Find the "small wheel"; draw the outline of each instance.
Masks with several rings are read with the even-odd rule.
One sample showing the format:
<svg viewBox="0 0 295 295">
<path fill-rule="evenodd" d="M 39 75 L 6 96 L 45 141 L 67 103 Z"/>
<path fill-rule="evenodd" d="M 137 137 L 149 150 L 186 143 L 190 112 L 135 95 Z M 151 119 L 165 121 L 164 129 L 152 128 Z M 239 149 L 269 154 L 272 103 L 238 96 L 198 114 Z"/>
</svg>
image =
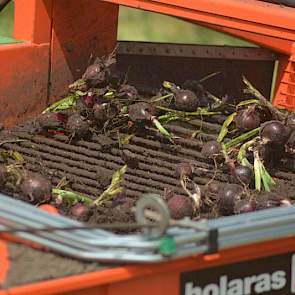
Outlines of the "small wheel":
<svg viewBox="0 0 295 295">
<path fill-rule="evenodd" d="M 150 193 L 146 193 L 148 194 L 144 194 L 142 198 L 140 198 L 136 205 L 136 211 L 135 216 L 137 222 L 142 224 L 149 223 L 154 219 L 157 226 L 153 227 L 144 227 L 143 232 L 146 237 L 153 239 L 158 238 L 164 235 L 166 231 L 169 226 L 170 216 L 169 210 L 164 200 L 159 196 L 161 195 Z M 158 217 L 154 218 L 151 218 L 146 215 L 146 210 L 152 211 Z"/>
</svg>

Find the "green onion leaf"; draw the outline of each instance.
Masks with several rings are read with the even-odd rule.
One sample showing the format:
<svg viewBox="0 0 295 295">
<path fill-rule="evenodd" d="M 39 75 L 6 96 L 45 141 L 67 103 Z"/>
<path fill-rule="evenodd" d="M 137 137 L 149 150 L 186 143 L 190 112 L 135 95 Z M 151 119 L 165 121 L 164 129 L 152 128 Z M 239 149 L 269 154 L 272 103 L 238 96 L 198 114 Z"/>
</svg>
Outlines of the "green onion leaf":
<svg viewBox="0 0 295 295">
<path fill-rule="evenodd" d="M 237 113 L 235 112 L 233 113 L 229 116 L 228 117 L 224 122 L 221 129 L 217 139 L 217 142 L 222 142 L 225 137 L 226 136 L 228 132 L 228 128 L 233 121 Z"/>
</svg>

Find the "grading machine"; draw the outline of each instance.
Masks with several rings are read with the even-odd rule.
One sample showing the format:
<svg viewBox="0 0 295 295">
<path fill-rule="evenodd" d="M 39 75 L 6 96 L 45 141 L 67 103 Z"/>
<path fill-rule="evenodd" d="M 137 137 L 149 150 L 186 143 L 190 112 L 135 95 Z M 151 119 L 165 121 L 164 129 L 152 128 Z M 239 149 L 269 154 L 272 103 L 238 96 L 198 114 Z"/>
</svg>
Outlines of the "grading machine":
<svg viewBox="0 0 295 295">
<path fill-rule="evenodd" d="M 164 80 L 181 83 L 192 77 L 199 79 L 210 73 L 219 71 L 223 73 L 222 83 L 208 82 L 208 87 L 216 94 L 238 96 L 242 87 L 241 76 L 245 75 L 267 97 L 273 96 L 272 101 L 276 107 L 293 111 L 295 106 L 295 2 L 290 0 L 274 1 L 240 0 L 104 0 L 15 0 L 14 27 L 13 38 L 0 38 L 0 100 L 3 111 L 0 115 L 0 123 L 10 128 L 35 116 L 64 94 L 69 84 L 81 76 L 88 64 L 90 55 L 101 56 L 110 53 L 118 43 L 118 68 L 123 72 L 128 72 L 128 80 L 134 85 L 156 86 Z M 117 235 L 105 229 L 85 228 L 84 224 L 40 209 L 0 194 L 0 228 L 2 235 L 13 227 L 24 231 L 10 231 L 9 240 L 21 241 L 23 247 L 38 249 L 42 248 L 45 256 L 53 252 L 67 259 L 88 264 L 78 272 L 42 276 L 41 268 L 47 268 L 48 264 L 40 264 L 40 274 L 35 280 L 14 285 L 5 283 L 18 267 L 10 259 L 11 246 L 7 246 L 5 238 L 0 244 L 0 277 L 2 284 L 1 294 L 109 294 L 167 294 L 200 295 L 251 294 L 295 294 L 295 207 L 269 209 L 210 220 L 193 221 L 186 219 L 179 221 L 171 221 L 166 205 L 157 196 L 165 185 L 174 184 L 171 174 L 176 156 L 171 152 L 162 153 L 157 141 L 136 137 L 128 148 L 141 159 L 140 170 L 128 172 L 126 176 L 127 193 L 131 196 L 140 197 L 135 209 L 136 223 L 144 228 L 139 234 Z M 258 45 L 257 47 L 238 47 L 138 42 L 116 42 L 119 5 L 126 6 L 167 15 L 235 36 Z M 1 148 L 13 149 L 25 155 L 27 160 L 34 166 L 34 159 L 42 159 L 47 167 L 74 175 L 79 181 L 73 186 L 75 190 L 90 194 L 95 188 L 95 166 L 101 166 L 109 170 L 117 169 L 121 164 L 116 147 L 107 150 L 97 141 L 84 141 L 75 145 L 67 142 L 61 134 L 54 140 L 43 137 L 32 137 L 22 134 L 25 141 L 18 143 L 1 143 Z M 144 212 L 146 208 L 153 208 L 159 213 L 156 226 L 148 227 Z M 185 146 L 178 160 L 197 157 L 194 144 L 189 145 Z M 34 271 L 29 253 L 26 266 L 19 274 L 20 278 L 27 272 Z M 212 133 L 216 132 L 222 122 L 205 123 Z M 174 132 L 187 133 L 184 127 L 172 126 Z M 195 180 L 199 184 L 205 184 L 207 180 L 198 175 Z M 288 177 L 292 180 L 293 175 L 281 172 L 278 177 Z M 2 8 L 9 1 L 1 1 Z M 146 150 L 150 158 L 143 157 Z M 57 174 L 56 184 L 60 180 Z"/>
</svg>

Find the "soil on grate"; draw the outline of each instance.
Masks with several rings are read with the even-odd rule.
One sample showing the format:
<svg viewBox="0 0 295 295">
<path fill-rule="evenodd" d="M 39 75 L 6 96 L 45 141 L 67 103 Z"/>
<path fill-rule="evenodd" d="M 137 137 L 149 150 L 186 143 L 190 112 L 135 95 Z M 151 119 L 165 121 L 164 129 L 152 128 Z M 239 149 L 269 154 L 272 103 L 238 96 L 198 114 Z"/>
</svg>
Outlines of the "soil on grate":
<svg viewBox="0 0 295 295">
<path fill-rule="evenodd" d="M 134 215 L 131 209 L 137 200 L 143 193 L 151 192 L 164 195 L 165 190 L 170 190 L 179 195 L 186 195 L 178 180 L 175 176 L 175 166 L 181 162 L 189 162 L 195 167 L 192 179 L 204 192 L 204 186 L 215 178 L 215 181 L 223 185 L 229 181 L 229 175 L 225 166 L 216 169 L 210 160 L 203 157 L 200 152 L 204 140 L 189 138 L 192 132 L 184 123 L 167 126 L 175 134 L 180 136 L 177 140 L 177 144 L 173 145 L 168 141 L 149 129 L 143 128 L 138 128 L 135 134 L 128 144 L 120 147 L 117 138 L 104 135 L 93 134 L 89 139 L 72 142 L 69 136 L 63 135 L 44 136 L 36 133 L 32 128 L 32 124 L 30 123 L 1 133 L 1 140 L 16 138 L 25 140 L 25 142 L 5 143 L 1 146 L 1 150 L 16 151 L 23 155 L 25 162 L 25 168 L 42 174 L 51 180 L 54 187 L 65 177 L 67 181 L 66 189 L 78 192 L 89 196 L 95 200 L 110 184 L 113 173 L 125 164 L 129 166 L 123 182 L 124 192 L 123 196 L 117 197 L 101 206 L 89 209 L 89 214 L 81 216 L 75 216 L 71 211 L 71 207 L 66 204 L 51 203 L 58 208 L 61 214 L 92 224 L 119 222 L 134 222 Z M 278 186 L 272 190 L 279 198 L 293 198 L 295 173 L 283 172 L 278 170 L 273 174 Z M 220 216 L 217 207 L 203 203 L 200 214 L 195 215 L 193 219 L 206 218 L 216 218 Z M 3 190 L 8 193 L 15 192 L 15 197 L 28 201 L 30 200 L 21 197 L 21 193 L 13 185 Z M 258 204 L 258 208 L 266 207 L 258 203 L 265 203 L 259 194 L 252 190 L 251 194 Z M 211 123 L 204 121 L 203 125 L 215 131 L 220 127 L 211 119 Z M 193 186 L 189 181 L 187 189 L 192 190 Z M 213 138 L 205 138 L 205 142 Z M 212 200 L 216 204 L 218 200 Z M 200 123 L 195 119 L 196 124 Z"/>
<path fill-rule="evenodd" d="M 87 215 L 75 216 L 68 204 L 59 204 L 54 200 L 50 203 L 59 209 L 60 214 L 93 225 L 117 223 L 131 223 L 135 222 L 133 210 L 136 201 L 144 193 L 151 192 L 163 195 L 170 190 L 176 194 L 185 196 L 186 194 L 175 175 L 175 169 L 178 164 L 184 162 L 191 163 L 194 167 L 192 181 L 198 185 L 205 196 L 206 185 L 213 180 L 221 185 L 230 182 L 228 172 L 225 167 L 215 167 L 211 160 L 202 157 L 200 152 L 204 142 L 216 138 L 216 132 L 218 125 L 208 125 L 215 133 L 203 133 L 199 138 L 190 138 L 195 129 L 189 129 L 185 124 L 173 125 L 167 127 L 176 135 L 180 136 L 175 146 L 148 129 L 139 128 L 128 144 L 121 147 L 115 137 L 94 134 L 91 138 L 74 141 L 64 134 L 40 135 L 30 125 L 0 133 L 0 151 L 16 151 L 21 154 L 24 159 L 23 168 L 41 174 L 50 180 L 53 186 L 58 185 L 62 179 L 66 178 L 67 182 L 64 189 L 83 194 L 95 199 L 110 185 L 113 173 L 125 164 L 129 165 L 122 184 L 124 192 L 101 206 L 90 208 Z M 104 267 L 97 263 L 86 263 L 39 250 L 29 248 L 23 245 L 9 244 L 9 251 L 12 265 L 6 281 L 3 287 L 14 286 L 98 270 Z M 280 201 L 289 198 L 293 204 L 295 181 L 295 174 L 285 169 L 271 171 L 277 184 L 271 196 L 250 190 L 252 197 L 257 203 L 257 209 L 263 209 L 268 207 L 281 206 Z M 218 196 L 215 195 L 208 204 L 204 198 L 199 214 L 192 216 L 196 220 L 203 218 L 211 219 L 217 218 L 221 215 L 217 208 Z M 15 185 L 7 184 L 2 191 L 24 201 L 30 202 L 29 198 L 24 198 Z M 126 228 L 113 231 L 122 234 L 134 232 Z M 188 189 L 193 190 L 192 182 L 187 182 Z M 13 164 L 14 160 L 8 157 L 8 163 Z M 13 142 L 14 139 L 26 140 L 22 142 Z M 3 143 L 7 138 L 11 142 Z"/>
<path fill-rule="evenodd" d="M 8 247 L 9 249 L 9 259 L 11 264 L 7 276 L 7 278 L 1 287 L 4 289 L 18 286 L 35 282 L 33 283 L 41 282 L 53 279 L 58 278 L 101 270 L 108 266 L 93 262 L 84 262 L 73 259 L 52 253 L 31 248 L 21 244 L 9 243 Z"/>
</svg>

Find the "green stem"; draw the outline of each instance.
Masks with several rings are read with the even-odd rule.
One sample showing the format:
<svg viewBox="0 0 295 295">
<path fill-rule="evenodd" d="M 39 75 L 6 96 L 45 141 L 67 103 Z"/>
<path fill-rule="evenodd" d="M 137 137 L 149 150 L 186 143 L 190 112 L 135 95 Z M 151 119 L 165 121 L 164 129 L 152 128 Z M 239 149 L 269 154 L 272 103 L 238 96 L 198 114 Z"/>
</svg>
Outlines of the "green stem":
<svg viewBox="0 0 295 295">
<path fill-rule="evenodd" d="M 89 205 L 93 204 L 93 200 L 89 197 L 81 194 L 69 191 L 58 189 L 52 189 L 52 194 L 57 196 L 57 198 L 61 198 L 63 201 L 64 199 L 72 203 L 79 202 L 83 202 Z"/>
<path fill-rule="evenodd" d="M 157 117 L 152 117 L 151 120 L 154 125 L 164 137 L 166 137 L 170 139 L 174 137 L 162 126 L 162 124 L 155 118 Z"/>
<path fill-rule="evenodd" d="M 246 85 L 247 87 L 246 92 L 247 92 L 258 98 L 261 104 L 262 105 L 268 108 L 273 115 L 273 116 L 278 118 L 280 120 L 284 120 L 286 116 L 272 105 L 255 87 L 243 76 L 243 81 Z"/>
<path fill-rule="evenodd" d="M 93 204 L 97 206 L 101 205 L 106 202 L 109 201 L 115 196 L 123 191 L 123 190 L 120 186 L 119 188 L 113 189 L 108 189 L 101 194 L 94 202 L 93 200 Z"/>
<path fill-rule="evenodd" d="M 158 117 L 158 121 L 162 123 L 163 125 L 163 123 L 167 123 L 173 121 L 182 119 L 182 120 L 184 119 L 179 117 L 179 116 L 171 114 L 172 113 L 167 113 L 169 114 L 162 115 Z"/>
<path fill-rule="evenodd" d="M 223 72 L 217 71 L 219 72 L 214 72 L 204 77 L 199 80 L 200 83 L 204 82 L 209 79 L 212 78 L 217 75 L 221 74 Z"/>
<path fill-rule="evenodd" d="M 225 137 L 226 136 L 228 132 L 228 128 L 233 121 L 237 113 L 235 112 L 233 113 L 227 117 L 227 118 L 224 122 L 219 133 L 217 140 L 217 142 L 222 142 Z"/>
<path fill-rule="evenodd" d="M 255 143 L 255 139 L 254 139 L 245 143 L 241 146 L 237 156 L 237 159 L 240 164 L 244 166 L 249 166 L 247 167 L 252 168 L 252 166 L 248 160 L 246 156 L 246 154 L 250 146 L 251 146 Z"/>
<path fill-rule="evenodd" d="M 258 151 L 254 151 L 254 168 L 255 184 L 255 189 L 259 191 L 261 191 L 261 170 L 259 158 Z"/>
<path fill-rule="evenodd" d="M 259 192 L 261 189 L 261 180 L 265 191 L 270 191 L 272 187 L 276 184 L 275 182 L 266 169 L 264 165 L 259 156 L 259 154 L 258 150 L 255 150 L 254 153 L 254 165 L 255 183 L 255 187 Z"/>
<path fill-rule="evenodd" d="M 163 96 L 159 97 L 158 97 L 154 99 L 151 100 L 152 104 L 154 102 L 158 102 L 159 101 L 173 96 L 173 93 L 170 93 Z"/>
<path fill-rule="evenodd" d="M 237 146 L 238 145 L 244 141 L 250 139 L 250 138 L 259 134 L 260 128 L 260 127 L 257 128 L 252 130 L 237 137 L 231 140 L 225 144 L 225 145 L 227 149 L 231 147 Z"/>
<path fill-rule="evenodd" d="M 221 112 L 218 112 L 208 111 L 208 108 L 199 108 L 199 110 L 195 112 L 189 112 L 179 111 L 172 109 L 160 106 L 155 106 L 159 109 L 176 114 L 183 117 L 187 116 L 191 116 L 208 115 L 208 116 L 211 115 L 221 114 Z"/>
<path fill-rule="evenodd" d="M 127 165 L 124 165 L 123 167 L 118 170 L 114 172 L 111 183 L 107 189 L 92 203 L 97 206 L 98 206 L 104 203 L 105 202 L 110 200 L 115 196 L 123 191 L 123 188 L 121 187 L 120 186 L 124 176 L 127 170 Z"/>
</svg>

